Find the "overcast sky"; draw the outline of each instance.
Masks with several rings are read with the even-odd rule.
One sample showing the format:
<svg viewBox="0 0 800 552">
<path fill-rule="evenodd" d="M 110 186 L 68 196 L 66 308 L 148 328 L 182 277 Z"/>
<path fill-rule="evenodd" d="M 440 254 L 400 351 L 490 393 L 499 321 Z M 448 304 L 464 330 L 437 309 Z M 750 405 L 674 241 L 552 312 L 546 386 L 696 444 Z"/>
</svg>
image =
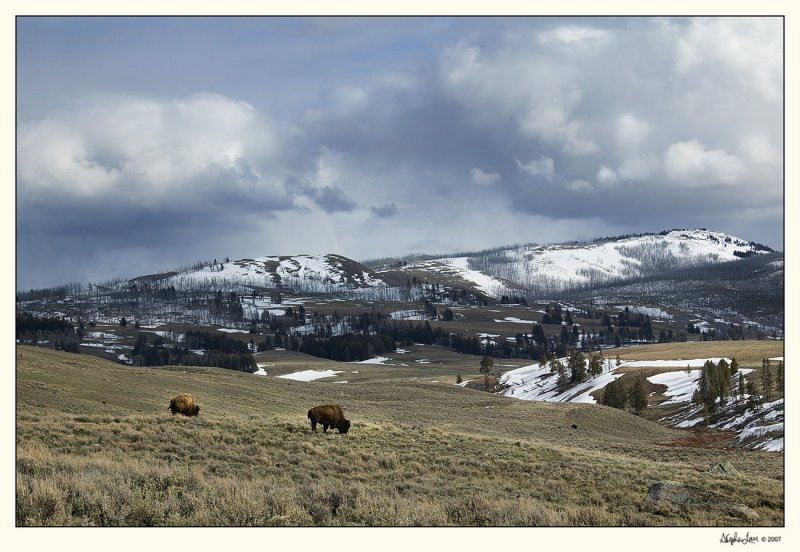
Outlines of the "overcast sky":
<svg viewBox="0 0 800 552">
<path fill-rule="evenodd" d="M 202 260 L 285 254 L 339 253 L 358 260 L 416 252 L 439 253 L 526 242 L 544 243 L 677 228 L 707 227 L 783 250 L 783 20 L 779 18 L 661 19 L 633 18 L 17 18 L 17 289 L 145 275 Z"/>
</svg>

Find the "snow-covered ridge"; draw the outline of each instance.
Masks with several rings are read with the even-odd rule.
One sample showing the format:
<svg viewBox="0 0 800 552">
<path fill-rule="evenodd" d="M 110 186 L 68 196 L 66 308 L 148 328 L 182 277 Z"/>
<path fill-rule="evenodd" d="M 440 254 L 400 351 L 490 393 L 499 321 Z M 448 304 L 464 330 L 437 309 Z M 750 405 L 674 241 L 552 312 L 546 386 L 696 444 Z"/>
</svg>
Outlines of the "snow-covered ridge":
<svg viewBox="0 0 800 552">
<path fill-rule="evenodd" d="M 406 270 L 417 275 L 422 272 L 429 282 L 445 282 L 449 285 L 467 285 L 488 296 L 499 298 L 503 295 L 516 295 L 522 290 L 545 293 L 589 285 L 600 285 L 710 263 L 730 262 L 752 255 L 769 252 L 768 248 L 722 232 L 696 229 L 681 230 L 581 243 L 538 245 L 518 245 L 470 253 L 456 254 L 446 257 L 397 263 L 376 270 L 377 275 L 398 270 Z"/>
<path fill-rule="evenodd" d="M 357 262 L 339 255 L 315 255 L 269 256 L 225 262 L 182 272 L 157 275 L 161 285 L 179 288 L 205 287 L 227 290 L 237 286 L 286 287 L 304 293 L 333 293 L 349 290 L 374 292 L 400 289 L 390 287 L 386 281 L 411 281 L 423 280 L 452 288 L 466 288 L 490 297 L 515 296 L 533 292 L 545 294 L 586 286 L 620 282 L 630 279 L 708 263 L 731 262 L 746 256 L 770 252 L 767 248 L 725 233 L 696 228 L 583 243 L 547 245 L 520 245 L 404 263 L 394 263 L 372 270 Z"/>
<path fill-rule="evenodd" d="M 348 289 L 370 287 L 386 287 L 385 283 L 360 264 L 345 257 L 330 254 L 323 255 L 269 256 L 225 262 L 178 274 L 170 277 L 165 284 L 180 287 L 189 287 L 201 284 L 223 287 L 220 283 L 272 287 L 278 285 L 302 289 L 308 291 L 334 291 L 338 289 Z"/>
<path fill-rule="evenodd" d="M 527 288 L 536 288 L 537 283 L 543 282 L 552 286 L 565 287 L 618 280 L 652 274 L 665 270 L 681 268 L 707 263 L 730 262 L 750 255 L 769 252 L 760 246 L 725 233 L 699 230 L 674 230 L 666 233 L 646 235 L 602 242 L 562 245 L 524 246 L 494 251 L 487 255 L 470 257 L 469 267 L 495 277 L 510 281 Z"/>
</svg>

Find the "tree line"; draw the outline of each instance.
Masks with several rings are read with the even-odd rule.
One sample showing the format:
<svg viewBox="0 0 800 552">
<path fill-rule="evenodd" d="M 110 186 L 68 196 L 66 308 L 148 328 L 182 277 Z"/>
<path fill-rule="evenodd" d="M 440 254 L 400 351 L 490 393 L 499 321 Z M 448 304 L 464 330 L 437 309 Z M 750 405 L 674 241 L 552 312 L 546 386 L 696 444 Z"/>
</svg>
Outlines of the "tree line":
<svg viewBox="0 0 800 552">
<path fill-rule="evenodd" d="M 27 312 L 16 313 L 16 338 L 18 342 L 36 345 L 48 345 L 57 349 L 75 353 L 80 353 L 79 344 L 80 336 L 71 322 L 63 318 L 45 316 L 39 317 Z"/>
<path fill-rule="evenodd" d="M 166 344 L 163 338 L 157 335 L 150 342 L 145 333 L 139 333 L 131 355 L 131 360 L 133 364 L 140 366 L 185 365 L 217 367 L 251 373 L 258 370 L 250 348 L 246 343 L 215 332 L 189 330 L 186 334 L 185 345 L 174 344 L 170 345 Z"/>
</svg>

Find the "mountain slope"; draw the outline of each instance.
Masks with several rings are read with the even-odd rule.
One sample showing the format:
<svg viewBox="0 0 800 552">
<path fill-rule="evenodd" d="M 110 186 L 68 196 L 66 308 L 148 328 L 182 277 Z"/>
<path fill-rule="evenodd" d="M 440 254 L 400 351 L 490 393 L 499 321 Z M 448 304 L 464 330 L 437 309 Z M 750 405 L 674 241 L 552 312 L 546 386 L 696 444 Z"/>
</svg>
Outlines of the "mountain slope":
<svg viewBox="0 0 800 552">
<path fill-rule="evenodd" d="M 414 277 L 433 283 L 466 287 L 490 297 L 499 298 L 503 295 L 522 291 L 547 294 L 612 284 L 693 267 L 736 261 L 748 257 L 771 252 L 770 248 L 721 232 L 693 229 L 605 239 L 592 242 L 548 245 L 525 244 L 431 259 L 405 261 L 396 259 L 364 263 L 373 267 L 378 276 L 396 285 Z"/>
<path fill-rule="evenodd" d="M 325 255 L 268 256 L 252 259 L 244 259 L 207 266 L 194 270 L 173 275 L 166 279 L 166 284 L 184 288 L 207 285 L 218 286 L 240 285 L 258 287 L 272 287 L 281 286 L 305 291 L 328 292 L 344 289 L 372 287 L 386 287 L 385 283 L 374 276 L 372 272 L 361 264 L 340 255 L 329 254 Z"/>
<path fill-rule="evenodd" d="M 645 276 L 686 267 L 733 261 L 769 250 L 761 246 L 724 233 L 701 230 L 674 230 L 669 232 L 578 244 L 535 246 L 521 246 L 470 257 L 470 267 L 492 276 L 510 281 L 523 288 L 532 290 L 545 287 L 566 289 L 578 286 L 595 285 Z"/>
<path fill-rule="evenodd" d="M 325 293 L 356 289 L 397 288 L 427 284 L 465 290 L 486 297 L 498 299 L 505 295 L 546 294 L 619 284 L 632 280 L 693 267 L 729 262 L 772 251 L 765 247 L 725 233 L 696 229 L 603 239 L 592 242 L 548 245 L 529 244 L 406 262 L 395 259 L 361 263 L 340 255 L 264 256 L 208 265 L 177 273 L 173 272 L 133 279 L 128 282 L 159 281 L 158 285 L 187 289 L 195 287 L 224 289 L 244 286 L 262 288 L 283 287 L 302 292 Z"/>
</svg>

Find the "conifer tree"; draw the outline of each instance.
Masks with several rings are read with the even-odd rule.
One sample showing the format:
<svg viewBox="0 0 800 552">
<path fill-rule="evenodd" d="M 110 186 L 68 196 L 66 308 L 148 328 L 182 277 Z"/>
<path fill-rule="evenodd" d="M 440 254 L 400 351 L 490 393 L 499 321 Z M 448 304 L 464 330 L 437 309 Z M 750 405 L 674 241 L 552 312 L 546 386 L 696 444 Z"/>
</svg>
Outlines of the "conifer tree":
<svg viewBox="0 0 800 552">
<path fill-rule="evenodd" d="M 762 400 L 756 393 L 755 385 L 751 378 L 746 378 L 746 386 L 745 384 L 746 391 L 749 396 L 747 402 L 748 408 L 758 409 Z"/>
<path fill-rule="evenodd" d="M 643 409 L 647 407 L 648 401 L 643 379 L 640 375 L 629 390 L 627 395 L 628 403 L 634 412 L 638 415 Z"/>
<path fill-rule="evenodd" d="M 627 402 L 627 397 L 625 391 L 624 386 L 620 380 L 616 380 L 609 383 L 605 388 L 604 394 L 602 399 L 601 404 L 615 408 L 624 409 Z"/>
<path fill-rule="evenodd" d="M 738 374 L 738 389 L 739 393 L 738 393 L 740 397 L 744 398 L 745 393 L 746 391 L 745 380 L 744 376 L 740 371 Z"/>
<path fill-rule="evenodd" d="M 603 370 L 601 358 L 599 355 L 592 355 L 590 359 L 590 364 L 589 369 L 591 376 L 595 377 L 601 374 Z"/>
<path fill-rule="evenodd" d="M 488 378 L 494 365 L 494 360 L 488 356 L 484 356 L 480 363 L 480 371 L 484 376 L 484 380 L 485 384 L 488 384 Z"/>
<path fill-rule="evenodd" d="M 554 355 L 550 355 L 548 360 L 550 367 L 550 373 L 553 374 L 559 373 L 562 363 Z"/>
<path fill-rule="evenodd" d="M 547 355 L 545 351 L 542 351 L 539 358 L 539 362 L 538 362 L 540 367 L 544 367 L 547 363 L 548 359 Z"/>
<path fill-rule="evenodd" d="M 557 388 L 559 392 L 563 392 L 568 388 L 570 383 L 570 379 L 567 375 L 566 368 L 563 363 L 559 362 L 557 366 L 557 371 L 558 375 L 557 382 Z"/>
<path fill-rule="evenodd" d="M 769 402 L 771 395 L 771 390 L 773 378 L 772 373 L 770 360 L 765 357 L 762 361 L 761 381 L 762 387 L 762 393 L 765 401 Z"/>
<path fill-rule="evenodd" d="M 585 357 L 579 350 L 574 349 L 570 355 L 568 361 L 568 366 L 570 370 L 570 381 L 573 383 L 581 383 L 587 379 L 587 375 Z"/>
<path fill-rule="evenodd" d="M 724 405 L 729 394 L 729 390 L 731 386 L 731 377 L 728 362 L 724 359 L 720 359 L 717 365 L 717 382 L 718 386 L 716 395 L 721 399 L 721 403 Z"/>
</svg>

